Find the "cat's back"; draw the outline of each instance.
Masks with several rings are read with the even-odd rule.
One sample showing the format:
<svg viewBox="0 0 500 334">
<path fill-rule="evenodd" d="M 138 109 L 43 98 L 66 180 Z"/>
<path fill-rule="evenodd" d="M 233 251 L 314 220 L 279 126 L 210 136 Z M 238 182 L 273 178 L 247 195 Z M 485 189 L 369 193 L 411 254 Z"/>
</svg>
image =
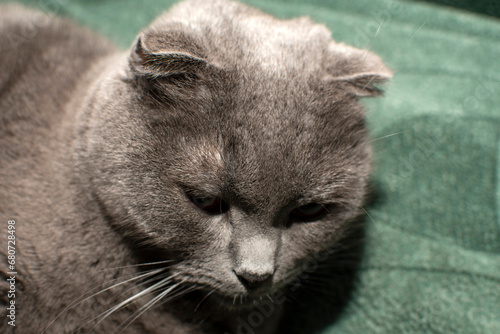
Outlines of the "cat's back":
<svg viewBox="0 0 500 334">
<path fill-rule="evenodd" d="M 64 19 L 55 18 L 48 14 L 16 5 L 0 5 L 0 143 L 3 149 L 0 153 L 3 159 L 17 159 L 24 152 L 32 151 L 33 147 L 42 142 L 45 135 L 56 127 L 66 111 L 65 107 L 69 100 L 75 95 L 84 75 L 96 60 L 114 51 L 114 46 L 86 30 Z"/>
</svg>

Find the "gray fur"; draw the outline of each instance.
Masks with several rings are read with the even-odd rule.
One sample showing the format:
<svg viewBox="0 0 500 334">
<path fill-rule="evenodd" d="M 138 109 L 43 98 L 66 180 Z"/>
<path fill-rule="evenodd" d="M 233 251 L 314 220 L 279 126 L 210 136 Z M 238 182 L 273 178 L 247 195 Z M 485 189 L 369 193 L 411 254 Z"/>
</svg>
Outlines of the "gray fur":
<svg viewBox="0 0 500 334">
<path fill-rule="evenodd" d="M 211 292 L 198 312 L 192 312 L 202 298 L 180 298 L 160 307 L 152 308 L 127 327 L 125 333 L 207 333 L 220 331 L 219 324 L 251 312 L 254 298 L 282 289 L 300 274 L 301 262 L 335 244 L 348 231 L 349 223 L 359 212 L 366 189 L 371 154 L 360 97 L 380 94 L 374 84 L 387 80 L 392 75 L 375 54 L 331 41 L 329 30 L 305 18 L 283 21 L 235 2 L 190 0 L 177 5 L 144 30 L 127 53 L 118 52 L 110 43 L 69 22 L 15 6 L 2 6 L 0 13 L 0 184 L 0 221 L 16 220 L 18 247 L 18 308 L 16 333 L 36 333 L 48 327 L 46 333 L 69 333 L 77 330 L 110 333 L 153 297 L 147 297 L 111 314 L 95 328 L 96 316 L 145 288 L 134 281 L 105 291 L 73 306 L 74 301 L 141 273 L 134 265 L 141 261 L 174 260 L 165 270 L 184 288 L 201 287 L 201 297 Z M 323 220 L 304 223 L 289 223 L 290 210 L 312 202 L 336 205 Z M 184 193 L 194 192 L 198 196 L 220 196 L 230 207 L 225 214 L 209 215 L 194 207 Z M 272 282 L 253 297 L 235 274 L 272 275 Z M 255 332 L 273 332 L 280 313 L 277 309 L 268 324 Z M 27 26 L 36 26 L 33 36 L 26 37 Z M 8 327 L 3 316 L 0 328 L 3 333 Z M 9 270 L 1 266 L 3 276 Z"/>
</svg>

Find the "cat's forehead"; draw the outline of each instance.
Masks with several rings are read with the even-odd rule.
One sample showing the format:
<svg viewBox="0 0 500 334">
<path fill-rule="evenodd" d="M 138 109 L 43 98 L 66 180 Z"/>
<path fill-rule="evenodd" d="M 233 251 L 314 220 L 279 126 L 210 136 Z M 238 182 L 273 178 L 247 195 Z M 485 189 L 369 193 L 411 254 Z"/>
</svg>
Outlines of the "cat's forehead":
<svg viewBox="0 0 500 334">
<path fill-rule="evenodd" d="M 362 148 L 366 142 L 366 135 L 361 113 L 355 108 L 344 110 L 349 105 L 323 104 L 312 105 L 306 101 L 300 102 L 269 96 L 251 101 L 241 98 L 236 103 L 234 98 L 231 103 L 223 104 L 225 110 L 217 111 L 218 104 L 197 133 L 179 134 L 182 143 L 179 147 L 175 165 L 180 177 L 191 187 L 200 189 L 210 194 L 219 194 L 230 189 L 230 196 L 234 196 L 253 207 L 274 206 L 279 207 L 300 196 L 305 196 L 311 200 L 315 200 L 334 195 L 339 182 L 347 177 L 364 177 L 365 170 L 358 176 L 354 176 L 360 163 L 366 159 Z M 316 108 L 334 108 L 330 110 L 318 110 Z"/>
<path fill-rule="evenodd" d="M 363 142 L 367 135 L 364 123 L 364 110 L 357 100 L 331 88 L 326 92 L 322 87 L 299 77 L 286 78 L 269 75 L 263 80 L 258 74 L 248 73 L 242 76 L 233 76 L 224 81 L 222 86 L 211 86 L 212 100 L 194 100 L 187 107 L 189 116 L 181 117 L 191 130 L 185 132 L 175 128 L 171 130 L 177 133 L 184 145 L 180 145 L 180 152 L 190 159 L 193 166 L 202 165 L 209 169 L 220 169 L 229 163 L 235 168 L 247 167 L 256 170 L 258 165 L 270 169 L 283 169 L 301 172 L 306 169 L 313 174 L 312 165 L 318 167 L 335 165 L 338 160 L 347 161 L 342 154 L 359 143 Z"/>
<path fill-rule="evenodd" d="M 235 2 L 213 0 L 209 1 L 193 0 L 176 5 L 168 12 L 159 17 L 151 26 L 151 30 L 163 31 L 167 29 L 178 29 L 200 38 L 196 41 L 204 52 L 206 57 L 211 63 L 226 69 L 258 68 L 273 72 L 300 67 L 302 71 L 314 71 L 324 59 L 324 53 L 327 53 L 332 43 L 330 31 L 322 24 L 313 23 L 309 18 L 305 17 L 287 20 L 280 20 L 269 15 Z"/>
</svg>

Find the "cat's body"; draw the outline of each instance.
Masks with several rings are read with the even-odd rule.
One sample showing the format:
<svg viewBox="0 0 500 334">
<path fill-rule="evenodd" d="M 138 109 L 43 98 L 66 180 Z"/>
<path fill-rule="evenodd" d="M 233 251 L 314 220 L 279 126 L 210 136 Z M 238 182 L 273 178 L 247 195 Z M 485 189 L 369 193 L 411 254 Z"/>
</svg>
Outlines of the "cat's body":
<svg viewBox="0 0 500 334">
<path fill-rule="evenodd" d="M 331 246 L 343 237 L 363 198 L 369 169 L 370 151 L 358 97 L 377 94 L 371 83 L 386 79 L 391 75 L 376 56 L 332 42 L 326 29 L 307 20 L 281 21 L 236 3 L 193 1 L 179 6 L 141 34 L 136 45 L 126 53 L 118 52 L 111 44 L 70 23 L 15 6 L 3 7 L 0 16 L 0 185 L 0 213 L 4 228 L 8 220 L 16 220 L 17 256 L 16 333 L 53 333 L 88 332 L 111 333 L 130 321 L 124 333 L 201 333 L 245 330 L 239 321 L 264 303 L 265 324 L 251 329 L 257 333 L 273 332 L 281 313 L 281 291 L 301 273 L 301 263 Z M 157 283 L 158 290 L 108 314 L 104 312 Z M 170 288 L 165 304 L 140 313 L 150 300 Z M 173 261 L 161 265 L 137 267 L 138 262 Z M 5 317 L 1 321 L 1 330 L 10 329 Z M 2 283 L 0 292 L 5 299 L 8 286 Z M 262 298 L 273 300 L 274 304 L 262 302 Z M 1 266 L 3 276 L 10 270 Z M 183 293 L 178 299 L 168 298 Z"/>
</svg>

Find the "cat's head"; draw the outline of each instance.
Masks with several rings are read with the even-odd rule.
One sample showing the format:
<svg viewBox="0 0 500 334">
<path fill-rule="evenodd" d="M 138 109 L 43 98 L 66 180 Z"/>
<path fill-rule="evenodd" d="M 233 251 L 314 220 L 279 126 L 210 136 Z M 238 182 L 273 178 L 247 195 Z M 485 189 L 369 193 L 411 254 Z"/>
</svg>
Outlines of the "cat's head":
<svg viewBox="0 0 500 334">
<path fill-rule="evenodd" d="M 127 59 L 102 79 L 93 94 L 86 112 L 86 124 L 82 131 L 82 154 L 94 193 L 118 230 L 141 246 L 164 251 L 178 260 L 170 269 L 177 280 L 204 287 L 232 300 L 235 296 L 260 295 L 282 287 L 297 276 L 304 260 L 332 245 L 342 236 L 360 209 L 370 168 L 371 153 L 360 97 L 377 95 L 381 92 L 373 85 L 388 79 L 392 75 L 375 54 L 331 41 L 329 30 L 306 19 L 282 21 L 239 4 L 222 1 L 192 1 L 180 5 L 161 17 L 140 34 Z"/>
</svg>

